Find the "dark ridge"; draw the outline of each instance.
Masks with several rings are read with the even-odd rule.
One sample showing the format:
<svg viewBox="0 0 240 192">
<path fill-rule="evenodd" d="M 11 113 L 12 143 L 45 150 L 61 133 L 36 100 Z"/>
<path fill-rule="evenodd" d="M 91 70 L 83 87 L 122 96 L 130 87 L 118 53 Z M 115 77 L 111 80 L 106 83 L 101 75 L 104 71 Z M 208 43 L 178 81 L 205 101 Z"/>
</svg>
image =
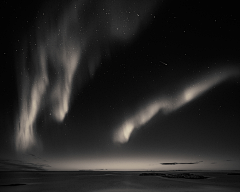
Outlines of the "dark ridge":
<svg viewBox="0 0 240 192">
<path fill-rule="evenodd" d="M 0 185 L 1 186 L 16 186 L 27 185 L 25 184 L 8 184 L 4 185 Z"/>
<path fill-rule="evenodd" d="M 174 174 L 170 174 L 156 173 L 142 173 L 138 175 L 141 176 L 159 176 L 169 178 L 177 178 L 192 179 L 206 179 L 210 177 L 206 177 L 201 175 L 197 175 L 189 173 Z"/>
<path fill-rule="evenodd" d="M 240 175 L 240 173 L 229 173 L 226 175 Z"/>
</svg>

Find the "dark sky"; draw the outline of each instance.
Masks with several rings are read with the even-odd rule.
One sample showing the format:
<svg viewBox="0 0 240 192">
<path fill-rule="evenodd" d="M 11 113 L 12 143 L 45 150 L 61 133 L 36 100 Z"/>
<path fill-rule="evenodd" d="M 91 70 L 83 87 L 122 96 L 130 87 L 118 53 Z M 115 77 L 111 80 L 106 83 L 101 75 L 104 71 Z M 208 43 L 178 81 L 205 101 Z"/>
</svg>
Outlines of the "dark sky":
<svg viewBox="0 0 240 192">
<path fill-rule="evenodd" d="M 126 170 L 210 169 L 215 170 L 232 169 L 236 170 L 240 168 L 239 112 L 239 69 L 240 19 L 237 3 L 223 2 L 212 3 L 201 1 L 162 1 L 148 0 L 134 1 L 107 0 L 103 1 L 56 1 L 25 1 L 21 2 L 5 1 L 1 2 L 2 40 L 1 98 L 0 170 L 72 170 L 93 169 Z M 33 130 L 29 131 L 31 125 Z"/>
</svg>

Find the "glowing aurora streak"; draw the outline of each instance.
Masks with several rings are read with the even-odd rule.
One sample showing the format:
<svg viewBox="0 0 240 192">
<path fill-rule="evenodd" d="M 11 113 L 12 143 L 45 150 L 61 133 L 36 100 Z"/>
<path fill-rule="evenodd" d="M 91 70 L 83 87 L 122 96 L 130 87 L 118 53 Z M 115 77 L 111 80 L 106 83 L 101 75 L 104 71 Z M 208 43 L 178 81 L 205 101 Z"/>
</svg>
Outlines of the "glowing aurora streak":
<svg viewBox="0 0 240 192">
<path fill-rule="evenodd" d="M 17 60 L 17 66 L 21 65 L 20 70 L 18 67 L 19 77 L 19 112 L 17 115 L 15 129 L 16 143 L 15 141 L 17 151 L 25 151 L 38 144 L 36 136 L 36 120 L 39 114 L 46 108 L 50 111 L 49 115 L 59 122 L 63 121 L 69 109 L 70 100 L 73 87 L 73 82 L 77 69 L 88 69 L 88 71 L 77 72 L 84 77 L 77 78 L 81 81 L 79 84 L 83 84 L 83 80 L 87 75 L 84 73 L 89 73 L 89 77 L 93 75 L 101 58 L 103 48 L 107 49 L 109 42 L 113 39 L 122 40 L 129 40 L 134 37 L 139 28 L 147 24 L 149 19 L 154 18 L 151 14 L 156 7 L 156 0 L 129 1 L 127 0 L 118 0 L 114 1 L 108 0 L 97 1 L 75 0 L 70 3 L 66 1 L 48 3 L 43 11 L 39 13 L 35 31 L 31 31 L 22 48 L 23 52 L 21 61 Z M 78 67 L 83 65 L 87 65 L 87 67 Z"/>
<path fill-rule="evenodd" d="M 239 74 L 239 68 L 233 67 L 229 68 L 224 68 L 220 70 L 217 70 L 204 76 L 193 83 L 189 83 L 189 85 L 184 88 L 177 95 L 170 97 L 172 98 L 166 97 L 160 97 L 144 106 L 135 114 L 133 115 L 120 125 L 118 129 L 114 133 L 113 140 L 117 143 L 127 143 L 132 133 L 135 129 L 139 128 L 145 124 L 155 116 L 160 110 L 165 113 L 169 113 L 174 111 L 196 98 L 202 94 L 216 85 L 229 78 L 235 76 Z"/>
</svg>

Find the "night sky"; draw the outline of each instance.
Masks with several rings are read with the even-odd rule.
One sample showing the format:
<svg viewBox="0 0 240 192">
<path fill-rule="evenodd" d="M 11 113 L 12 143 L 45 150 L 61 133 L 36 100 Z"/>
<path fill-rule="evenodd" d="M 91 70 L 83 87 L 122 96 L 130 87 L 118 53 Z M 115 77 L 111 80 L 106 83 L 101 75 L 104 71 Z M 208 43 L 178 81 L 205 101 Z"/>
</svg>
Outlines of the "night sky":
<svg viewBox="0 0 240 192">
<path fill-rule="evenodd" d="M 240 116 L 239 92 L 240 58 L 239 54 L 240 37 L 239 3 L 194 1 L 121 0 L 89 1 L 81 0 L 77 1 L 1 1 L 2 40 L 1 59 L 0 158 L 0 170 L 106 170 L 240 170 L 240 142 L 239 138 Z"/>
</svg>

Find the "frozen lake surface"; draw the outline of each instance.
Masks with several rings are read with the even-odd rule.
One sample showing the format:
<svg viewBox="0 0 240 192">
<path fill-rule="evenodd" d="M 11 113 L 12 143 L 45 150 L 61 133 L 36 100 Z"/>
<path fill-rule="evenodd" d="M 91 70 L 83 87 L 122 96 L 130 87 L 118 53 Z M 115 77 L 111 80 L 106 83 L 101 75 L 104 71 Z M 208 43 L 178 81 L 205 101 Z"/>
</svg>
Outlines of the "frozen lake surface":
<svg viewBox="0 0 240 192">
<path fill-rule="evenodd" d="M 76 191 L 85 192 L 89 191 L 94 192 L 147 192 L 151 191 L 155 192 L 158 191 L 162 192 L 179 191 L 181 192 L 186 191 L 201 192 L 206 191 L 217 192 L 235 192 L 240 191 L 240 175 L 227 175 L 228 172 L 190 172 L 192 173 L 209 177 L 209 179 L 179 179 L 165 178 L 158 176 L 139 176 L 140 172 L 116 172 L 110 171 L 106 172 L 98 171 L 100 172 L 92 171 L 88 172 L 82 171 L 84 172 L 0 172 L 0 192 L 6 192 L 22 191 L 29 192 L 58 192 L 67 191 L 72 192 Z M 163 174 L 167 172 L 159 172 Z M 182 173 L 178 171 L 177 173 Z"/>
</svg>

